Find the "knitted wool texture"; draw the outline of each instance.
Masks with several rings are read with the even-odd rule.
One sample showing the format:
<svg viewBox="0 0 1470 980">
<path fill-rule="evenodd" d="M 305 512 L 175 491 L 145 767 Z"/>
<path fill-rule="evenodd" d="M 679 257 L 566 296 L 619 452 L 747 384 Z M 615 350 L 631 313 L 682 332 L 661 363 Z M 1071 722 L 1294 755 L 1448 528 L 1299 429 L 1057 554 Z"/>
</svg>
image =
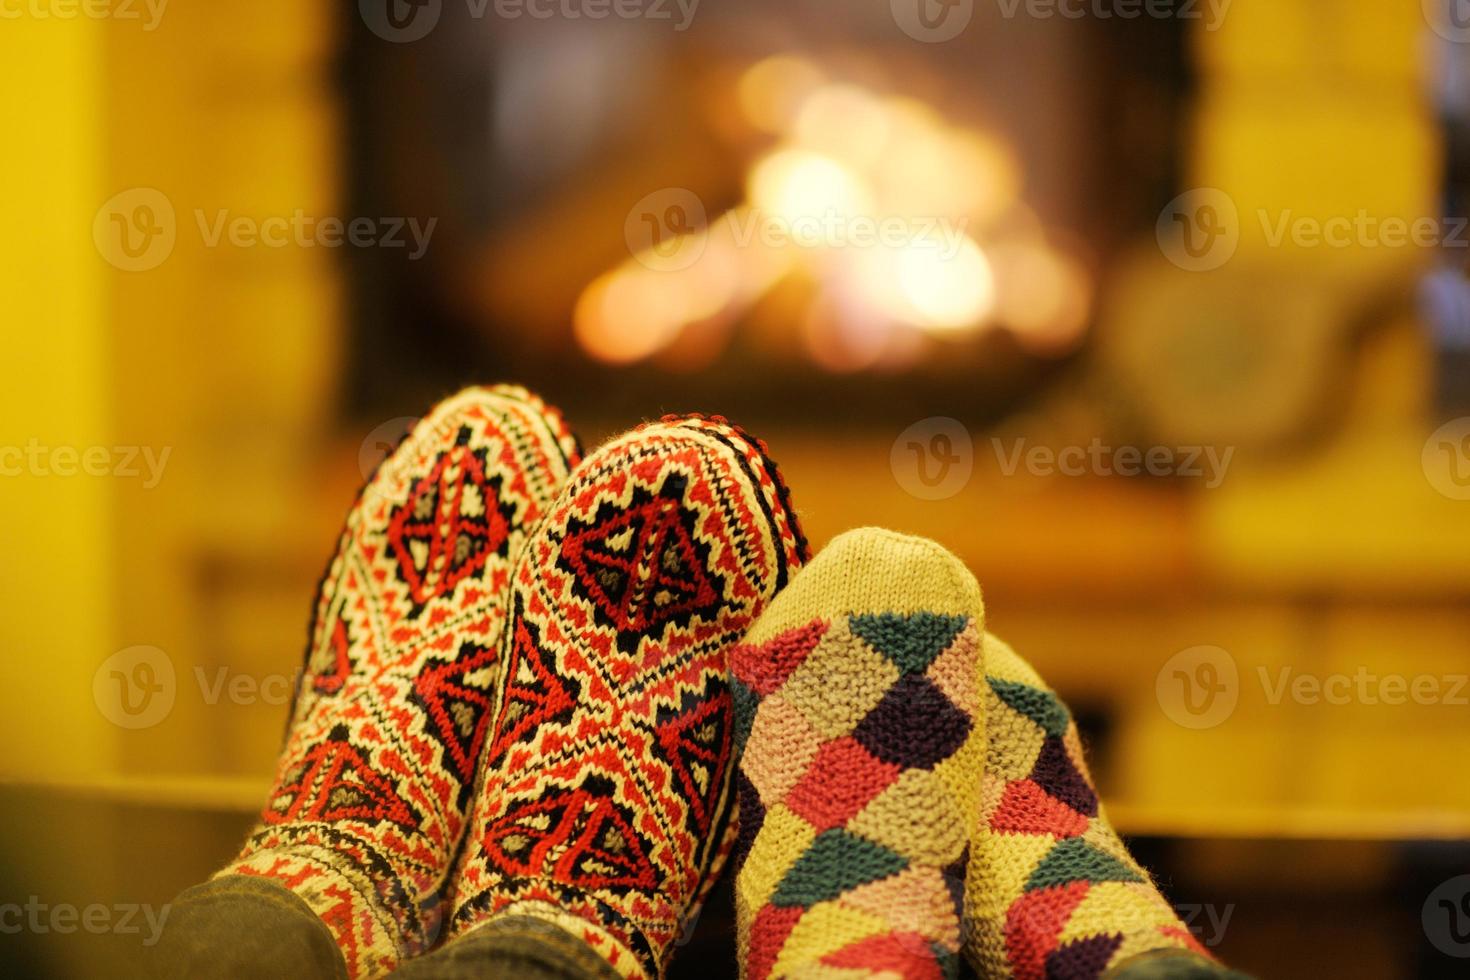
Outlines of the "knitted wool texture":
<svg viewBox="0 0 1470 980">
<path fill-rule="evenodd" d="M 984 747 L 979 655 L 983 613 L 979 588 L 964 566 L 933 542 L 865 528 L 835 538 L 776 600 L 732 657 L 738 747 L 739 840 L 735 856 L 737 928 L 743 978 L 953 977 L 960 966 L 962 880 L 969 833 L 978 811 Z"/>
<path fill-rule="evenodd" d="M 521 388 L 468 389 L 438 405 L 381 464 L 354 505 L 318 592 L 303 671 L 274 785 L 257 829 L 222 875 L 259 875 L 280 881 L 303 898 L 331 929 L 353 977 L 379 975 L 432 944 L 440 931 L 440 890 L 461 840 L 496 676 L 512 565 L 531 525 L 541 518 L 578 458 L 577 444 L 558 414 Z"/>
<path fill-rule="evenodd" d="M 675 942 L 690 924 L 731 846 L 731 701 L 726 675 L 728 653 L 807 554 L 774 466 L 761 445 L 720 419 L 684 418 L 646 426 L 604 445 L 579 468 L 535 533 L 514 573 L 511 626 L 506 635 L 504 681 L 496 693 L 495 736 L 485 755 L 481 789 L 456 883 L 453 931 L 461 934 L 500 914 L 538 915 L 583 938 L 624 977 L 659 977 Z"/>
<path fill-rule="evenodd" d="M 984 644 L 987 737 L 982 815 L 972 846 L 966 892 L 966 953 L 984 977 L 1023 980 L 1092 980 L 1147 951 L 1174 949 L 1195 951 L 1198 975 L 1227 975 L 1215 965 L 1125 847 L 1102 813 L 1071 714 L 1035 671 L 1007 645 L 987 634 Z"/>
</svg>

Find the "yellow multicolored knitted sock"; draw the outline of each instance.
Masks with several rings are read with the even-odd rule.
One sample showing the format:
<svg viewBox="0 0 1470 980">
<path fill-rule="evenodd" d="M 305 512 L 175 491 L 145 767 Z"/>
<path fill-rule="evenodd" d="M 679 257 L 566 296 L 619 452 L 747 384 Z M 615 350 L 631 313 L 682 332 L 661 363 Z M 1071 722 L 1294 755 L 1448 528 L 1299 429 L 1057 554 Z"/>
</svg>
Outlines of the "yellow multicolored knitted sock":
<svg viewBox="0 0 1470 980">
<path fill-rule="evenodd" d="M 1142 868 L 1133 859 L 1102 813 L 1070 712 L 1033 669 L 1006 644 L 986 634 L 983 645 L 987 739 L 981 819 L 975 829 L 966 884 L 966 955 L 985 978 L 1024 980 L 1095 980 L 1105 974 L 1111 979 L 1237 977 L 1210 959 Z"/>
<path fill-rule="evenodd" d="M 962 886 L 968 833 L 978 810 L 984 743 L 979 656 L 984 614 L 978 585 L 958 559 L 931 542 L 873 528 L 839 535 L 771 604 L 731 659 L 737 747 L 743 750 L 737 777 L 740 831 L 735 853 L 737 922 L 743 978 L 954 977 L 960 967 Z"/>
</svg>

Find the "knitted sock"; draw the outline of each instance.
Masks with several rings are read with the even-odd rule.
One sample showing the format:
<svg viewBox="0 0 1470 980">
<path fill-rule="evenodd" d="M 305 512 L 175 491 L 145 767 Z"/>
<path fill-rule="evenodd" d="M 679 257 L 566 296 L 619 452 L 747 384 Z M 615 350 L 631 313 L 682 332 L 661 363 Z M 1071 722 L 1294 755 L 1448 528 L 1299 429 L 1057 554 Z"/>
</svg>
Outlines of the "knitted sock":
<svg viewBox="0 0 1470 980">
<path fill-rule="evenodd" d="M 986 719 L 988 736 L 982 815 L 972 847 L 966 891 L 967 932 L 966 953 L 984 977 L 1023 980 L 1094 980 L 1110 969 L 1109 977 L 1237 977 L 1215 964 L 1127 850 L 1102 813 L 1071 714 L 1035 671 L 1003 642 L 987 635 L 984 641 Z"/>
<path fill-rule="evenodd" d="M 659 977 L 675 942 L 694 917 L 732 842 L 730 814 L 730 697 L 726 677 L 726 655 L 804 558 L 806 550 L 775 469 L 761 446 L 719 419 L 685 418 L 646 426 L 606 444 L 580 467 L 533 536 L 514 573 L 512 623 L 506 639 L 504 683 L 496 698 L 495 736 L 485 755 L 482 784 L 455 884 L 453 933 L 463 933 L 499 915 L 537 915 L 583 938 L 624 977 Z"/>
<path fill-rule="evenodd" d="M 275 784 L 256 830 L 222 875 L 257 875 L 279 880 L 298 895 L 329 925 L 352 976 L 379 975 L 432 943 L 440 930 L 440 891 L 462 834 L 486 724 L 513 561 L 578 458 L 577 446 L 558 414 L 521 388 L 499 387 L 464 391 L 437 406 L 382 463 L 358 498 L 322 583 L 309 634 L 309 644 Z"/>
<path fill-rule="evenodd" d="M 743 978 L 953 978 L 960 967 L 962 890 L 968 835 L 979 805 L 984 740 L 979 661 L 983 613 L 979 586 L 960 562 L 931 541 L 865 528 L 836 537 L 774 602 L 732 657 L 738 745 L 743 746 L 738 776 L 740 838 L 736 848 L 736 909 Z"/>
</svg>

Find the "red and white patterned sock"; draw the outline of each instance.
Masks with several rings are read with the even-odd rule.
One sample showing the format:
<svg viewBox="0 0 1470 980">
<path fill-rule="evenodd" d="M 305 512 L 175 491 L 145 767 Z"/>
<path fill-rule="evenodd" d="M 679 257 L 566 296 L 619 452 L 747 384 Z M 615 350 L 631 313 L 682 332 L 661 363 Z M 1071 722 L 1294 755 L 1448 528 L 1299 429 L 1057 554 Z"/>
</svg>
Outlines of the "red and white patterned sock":
<svg viewBox="0 0 1470 980">
<path fill-rule="evenodd" d="M 558 413 L 521 388 L 501 386 L 464 391 L 437 406 L 381 465 L 350 512 L 335 556 L 324 577 L 311 626 L 306 661 L 273 789 L 257 829 L 223 874 L 264 876 L 279 881 L 305 900 L 332 930 L 351 976 L 381 975 L 436 941 L 443 916 L 440 892 L 461 840 L 498 671 L 511 570 L 533 525 L 543 516 L 578 459 L 578 446 Z"/>
<path fill-rule="evenodd" d="M 631 432 L 603 446 L 578 469 L 515 568 L 503 687 L 496 701 L 495 739 L 486 751 L 484 779 L 455 884 L 453 933 L 463 933 L 499 915 L 528 915 L 551 921 L 586 940 L 624 977 L 660 977 L 673 946 L 696 912 L 733 842 L 731 814 L 731 708 L 726 655 L 807 555 L 783 486 L 763 447 L 720 419 L 673 418 Z"/>
</svg>

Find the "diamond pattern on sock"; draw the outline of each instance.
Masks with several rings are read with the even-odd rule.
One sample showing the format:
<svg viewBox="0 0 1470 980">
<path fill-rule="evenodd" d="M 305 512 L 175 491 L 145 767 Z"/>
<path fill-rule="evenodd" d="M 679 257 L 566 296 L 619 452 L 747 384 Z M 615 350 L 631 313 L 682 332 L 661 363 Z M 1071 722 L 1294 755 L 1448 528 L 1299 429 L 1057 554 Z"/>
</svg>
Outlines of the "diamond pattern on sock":
<svg viewBox="0 0 1470 980">
<path fill-rule="evenodd" d="M 882 532 L 852 532 L 833 541 L 774 603 L 756 632 L 766 639 L 739 646 L 731 655 L 732 682 L 738 690 L 736 728 L 749 731 L 740 762 L 741 819 L 752 813 L 758 824 L 742 828 L 735 854 L 737 922 L 744 979 L 798 976 L 955 977 L 960 946 L 961 876 L 969 823 L 979 804 L 978 778 L 941 778 L 962 756 L 978 768 L 984 734 L 979 722 L 979 590 L 940 591 L 941 609 L 918 609 L 904 590 L 957 581 L 954 560 L 928 544 Z M 882 588 L 887 583 L 895 609 L 854 607 L 854 595 L 871 596 Z M 953 675 L 968 657 L 969 682 Z"/>
<path fill-rule="evenodd" d="M 854 729 L 854 738 L 879 759 L 903 767 L 930 769 L 957 750 L 970 735 L 973 727 L 971 718 L 952 704 L 936 684 L 923 675 L 904 674 Z"/>
<path fill-rule="evenodd" d="M 1199 954 L 1203 970 L 1215 967 L 1103 818 L 1069 711 L 1023 660 L 1001 642 L 987 635 L 985 645 L 988 749 L 985 774 L 987 809 L 971 847 L 965 911 L 970 922 L 965 952 L 982 975 L 1010 980 L 1095 980 L 1133 955 L 1157 949 L 1187 949 Z"/>
</svg>

